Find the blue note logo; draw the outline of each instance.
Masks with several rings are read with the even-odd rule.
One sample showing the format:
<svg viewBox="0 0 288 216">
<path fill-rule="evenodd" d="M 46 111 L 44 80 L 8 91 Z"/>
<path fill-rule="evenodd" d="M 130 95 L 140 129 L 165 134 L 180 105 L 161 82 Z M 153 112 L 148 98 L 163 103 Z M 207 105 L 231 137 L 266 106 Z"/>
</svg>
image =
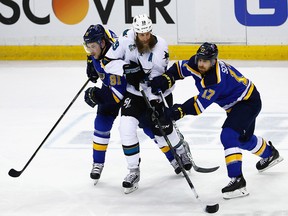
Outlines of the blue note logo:
<svg viewBox="0 0 288 216">
<path fill-rule="evenodd" d="M 234 5 L 236 20 L 237 18 L 238 22 L 245 26 L 279 26 L 286 22 L 288 13 L 287 0 L 259 0 L 259 9 L 264 11 L 270 8 L 269 12 L 271 13 L 252 14 L 248 12 L 248 9 L 247 4 L 248 0 L 234 0 Z M 273 11 L 272 14 L 270 11 Z"/>
</svg>

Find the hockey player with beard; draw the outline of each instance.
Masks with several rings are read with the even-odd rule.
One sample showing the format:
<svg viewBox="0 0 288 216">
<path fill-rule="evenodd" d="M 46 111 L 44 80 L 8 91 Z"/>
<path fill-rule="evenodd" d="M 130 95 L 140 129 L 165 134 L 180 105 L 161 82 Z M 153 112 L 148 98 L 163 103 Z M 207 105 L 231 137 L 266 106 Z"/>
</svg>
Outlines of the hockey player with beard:
<svg viewBox="0 0 288 216">
<path fill-rule="evenodd" d="M 93 152 L 93 165 L 90 175 L 96 185 L 101 176 L 105 161 L 106 153 L 110 138 L 110 132 L 113 125 L 114 121 L 118 115 L 122 101 L 126 92 L 126 87 L 127 83 L 125 77 L 106 73 L 101 64 L 103 57 L 114 42 L 116 41 L 117 37 L 115 33 L 99 24 L 96 25 L 91 25 L 86 31 L 83 37 L 85 50 L 88 54 L 86 71 L 89 78 L 93 83 L 97 82 L 98 78 L 100 78 L 102 82 L 101 88 L 93 87 L 88 88 L 85 92 L 85 100 L 88 105 L 94 108 L 97 104 L 97 114 L 94 121 Z M 180 171 L 180 167 L 177 164 L 170 149 L 160 146 L 165 155 L 173 166 L 177 175 Z M 154 140 L 154 136 L 148 124 L 145 124 L 144 117 L 140 126 L 143 127 L 144 133 Z"/>
<path fill-rule="evenodd" d="M 226 111 L 227 117 L 223 125 L 220 137 L 225 153 L 225 158 L 228 174 L 231 180 L 227 186 L 222 189 L 223 199 L 229 199 L 246 196 L 250 193 L 246 190 L 246 183 L 242 171 L 242 149 L 248 151 L 262 158 L 256 165 L 257 171 L 262 172 L 277 164 L 283 160 L 278 151 L 270 142 L 259 136 L 255 136 L 254 133 L 256 118 L 261 110 L 261 100 L 260 95 L 254 84 L 231 65 L 218 59 L 218 49 L 216 45 L 211 43 L 206 42 L 200 46 L 196 54 L 192 56 L 189 60 L 177 61 L 168 69 L 165 75 L 172 79 L 179 80 L 189 76 L 194 78 L 196 87 L 199 91 L 198 95 L 192 97 L 182 104 L 174 104 L 172 108 L 167 109 L 165 113 L 167 117 L 173 120 L 177 120 L 187 115 L 200 115 L 211 103 L 216 103 Z M 151 82 L 152 89 L 156 89 L 160 88 L 164 90 L 169 88 L 169 83 L 161 76 L 154 78 Z"/>
<path fill-rule="evenodd" d="M 159 115 L 159 119 L 165 133 L 183 162 L 183 167 L 187 170 L 191 170 L 192 164 L 183 145 L 183 140 L 180 139 L 171 121 L 166 119 L 163 114 L 164 104 L 157 92 L 152 92 L 148 82 L 155 77 L 161 75 L 166 71 L 169 60 L 168 46 L 165 40 L 158 36 L 152 33 L 152 20 L 145 14 L 141 14 L 133 17 L 133 28 L 126 31 L 124 35 L 117 40 L 105 55 L 103 62 L 105 69 L 108 73 L 126 77 L 127 83 L 127 93 L 124 99 L 124 102 L 121 108 L 120 131 L 120 135 L 123 149 L 128 165 L 129 172 L 122 184 L 125 193 L 129 193 L 137 189 L 140 178 L 140 152 L 139 141 L 137 135 L 137 127 L 144 117 L 150 121 L 146 123 L 151 125 L 156 141 L 162 148 L 165 153 L 169 148 L 158 127 L 151 122 L 149 114 L 152 114 L 147 107 L 140 91 L 140 87 L 144 90 L 151 103 Z M 163 92 L 167 102 L 172 105 L 172 89 L 168 89 L 167 91 Z M 169 83 L 169 87 L 172 87 L 173 81 L 169 77 L 165 77 Z M 179 166 L 179 165 L 174 159 L 172 162 Z"/>
</svg>

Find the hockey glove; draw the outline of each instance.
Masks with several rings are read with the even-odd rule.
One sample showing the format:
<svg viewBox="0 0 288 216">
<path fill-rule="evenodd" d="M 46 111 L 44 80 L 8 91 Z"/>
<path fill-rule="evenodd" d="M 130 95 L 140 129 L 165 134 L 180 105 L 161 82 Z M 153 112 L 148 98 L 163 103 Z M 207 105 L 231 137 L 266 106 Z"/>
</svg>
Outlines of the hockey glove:
<svg viewBox="0 0 288 216">
<path fill-rule="evenodd" d="M 151 90 L 153 94 L 159 94 L 159 90 L 163 91 L 161 92 L 165 92 L 165 91 L 173 86 L 175 82 L 174 77 L 171 75 L 165 73 L 160 76 L 154 77 L 150 82 Z"/>
<path fill-rule="evenodd" d="M 97 97 L 97 95 L 99 95 L 101 90 L 97 87 L 92 87 L 88 88 L 85 92 L 85 94 L 84 98 L 86 103 L 93 108 L 98 104 L 103 102 L 101 100 L 100 97 Z"/>
<path fill-rule="evenodd" d="M 151 121 L 154 122 L 158 119 L 160 115 L 159 114 L 155 108 L 156 107 L 151 107 L 153 108 L 150 108 L 147 110 L 148 118 L 150 118 Z"/>
<path fill-rule="evenodd" d="M 132 61 L 130 61 L 130 64 L 127 64 L 123 65 L 123 69 L 126 76 L 126 80 L 129 84 L 134 86 L 136 90 L 140 91 L 139 90 L 139 86 L 140 82 L 144 80 L 145 76 L 145 72 L 144 72 L 142 67 L 136 63 Z"/>
<path fill-rule="evenodd" d="M 170 108 L 165 108 L 165 114 L 166 118 L 177 121 L 178 120 L 184 117 L 185 114 L 180 104 L 175 104 Z"/>
<path fill-rule="evenodd" d="M 96 83 L 98 78 L 99 78 L 98 74 L 95 69 L 93 63 L 92 58 L 94 57 L 90 56 L 87 56 L 87 65 L 86 70 L 87 76 L 90 80 L 91 82 Z"/>
</svg>

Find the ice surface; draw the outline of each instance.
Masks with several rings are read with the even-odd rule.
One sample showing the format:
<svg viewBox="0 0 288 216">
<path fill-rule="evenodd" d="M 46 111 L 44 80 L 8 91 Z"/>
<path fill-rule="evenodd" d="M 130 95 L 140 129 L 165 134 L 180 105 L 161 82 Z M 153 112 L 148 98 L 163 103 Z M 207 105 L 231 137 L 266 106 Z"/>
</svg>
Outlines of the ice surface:
<svg viewBox="0 0 288 216">
<path fill-rule="evenodd" d="M 175 175 L 172 168 L 155 144 L 139 130 L 139 136 L 141 148 L 141 179 L 138 190 L 131 194 L 125 195 L 121 187 L 122 181 L 127 173 L 126 162 L 121 147 L 118 129 L 119 119 L 115 122 L 112 132 L 111 142 L 108 149 L 104 171 L 96 188 L 89 176 L 92 165 L 92 147 L 91 142 L 95 110 L 85 104 L 82 93 L 45 143 L 23 174 L 17 178 L 11 178 L 7 172 L 12 168 L 21 170 L 77 93 L 86 81 L 85 62 L 79 61 L 45 61 L 29 62 L 1 61 L 0 66 L 0 208 L 0 216 L 32 216 L 36 215 L 47 216 L 130 216 L 155 216 L 178 216 L 205 215 L 185 179 Z M 228 61 L 254 82 L 261 94 L 263 105 L 262 111 L 257 119 L 256 134 L 272 140 L 284 158 L 283 162 L 261 174 L 257 172 L 255 165 L 259 158 L 247 152 L 243 152 L 243 170 L 250 196 L 244 198 L 229 200 L 222 200 L 221 190 L 229 181 L 226 172 L 223 150 L 219 140 L 220 129 L 225 116 L 224 111 L 215 105 L 211 106 L 201 115 L 197 117 L 190 116 L 176 122 L 189 143 L 196 163 L 205 167 L 220 165 L 220 169 L 213 173 L 203 174 L 192 171 L 189 175 L 203 204 L 220 203 L 220 211 L 214 215 L 261 216 L 288 216 L 288 210 L 288 171 L 287 167 L 288 157 L 287 138 L 288 120 L 288 104 L 286 87 L 288 78 L 288 62 L 260 62 Z M 174 94 L 175 103 L 183 102 L 196 93 L 192 77 L 177 82 Z"/>
</svg>

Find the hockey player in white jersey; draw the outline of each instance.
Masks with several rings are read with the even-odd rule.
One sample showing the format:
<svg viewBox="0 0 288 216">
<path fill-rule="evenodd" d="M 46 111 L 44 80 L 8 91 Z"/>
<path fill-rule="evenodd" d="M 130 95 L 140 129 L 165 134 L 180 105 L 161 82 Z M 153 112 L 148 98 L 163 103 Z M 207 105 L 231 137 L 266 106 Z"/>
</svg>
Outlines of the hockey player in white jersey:
<svg viewBox="0 0 288 216">
<path fill-rule="evenodd" d="M 102 83 L 101 88 L 95 87 L 89 87 L 85 92 L 85 101 L 89 106 L 93 107 L 97 106 L 97 114 L 94 121 L 93 144 L 93 166 L 90 175 L 96 185 L 100 178 L 105 164 L 106 153 L 110 139 L 111 131 L 114 122 L 118 115 L 124 96 L 126 93 L 126 87 L 127 83 L 125 77 L 107 73 L 102 67 L 102 60 L 107 51 L 116 40 L 117 36 L 112 30 L 105 29 L 102 25 L 98 24 L 89 26 L 83 37 L 85 50 L 88 54 L 86 72 L 91 82 L 96 83 L 99 77 Z M 181 170 L 175 159 L 170 149 L 159 146 L 160 148 L 172 165 L 176 174 L 179 174 Z M 147 136 L 154 140 L 154 135 L 149 125 L 144 122 L 139 122 L 139 125 Z"/>
<path fill-rule="evenodd" d="M 123 149 L 128 165 L 129 173 L 125 178 L 122 185 L 125 193 L 129 193 L 137 189 L 140 178 L 140 171 L 139 167 L 140 161 L 140 154 L 139 141 L 137 135 L 137 127 L 139 123 L 146 119 L 146 123 L 151 126 L 157 142 L 162 148 L 163 152 L 169 149 L 165 140 L 158 128 L 152 122 L 150 117 L 151 113 L 148 109 L 140 91 L 140 88 L 144 90 L 151 103 L 159 115 L 159 119 L 165 133 L 181 159 L 184 169 L 191 170 L 192 164 L 183 145 L 183 140 L 180 139 L 171 121 L 165 118 L 163 111 L 164 109 L 164 104 L 157 92 L 152 92 L 149 83 L 154 77 L 161 75 L 166 71 L 169 60 L 168 46 L 165 40 L 158 36 L 152 33 L 152 20 L 145 14 L 141 14 L 133 18 L 133 28 L 126 31 L 112 46 L 106 54 L 103 60 L 105 66 L 105 70 L 109 73 L 126 77 L 127 83 L 127 93 L 124 99 L 124 102 L 121 108 L 120 131 L 120 135 Z M 163 92 L 168 104 L 172 105 L 173 101 L 171 92 L 173 88 L 174 81 L 167 78 L 171 88 Z"/>
</svg>

